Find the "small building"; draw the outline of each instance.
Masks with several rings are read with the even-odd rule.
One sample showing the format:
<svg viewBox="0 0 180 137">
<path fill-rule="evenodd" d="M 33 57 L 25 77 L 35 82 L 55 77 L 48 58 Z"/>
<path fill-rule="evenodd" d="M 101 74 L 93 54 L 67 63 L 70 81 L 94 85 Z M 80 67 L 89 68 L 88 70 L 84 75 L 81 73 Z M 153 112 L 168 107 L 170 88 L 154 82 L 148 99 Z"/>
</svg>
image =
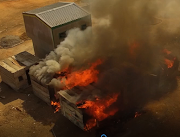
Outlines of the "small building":
<svg viewBox="0 0 180 137">
<path fill-rule="evenodd" d="M 86 126 L 88 120 L 93 117 L 91 117 L 83 110 L 85 109 L 79 109 L 78 106 L 82 105 L 84 102 L 83 103 L 80 101 L 84 101 L 88 99 L 95 100 L 98 95 L 97 93 L 100 93 L 101 91 L 93 86 L 94 85 L 89 85 L 85 87 L 75 87 L 71 89 L 61 90 L 57 92 L 57 95 L 59 95 L 59 99 L 61 108 L 61 113 L 73 123 L 83 130 L 89 130 L 89 126 L 88 128 L 87 125 Z M 96 121 L 96 125 L 98 125 L 98 121 Z M 80 105 L 79 104 L 80 102 Z"/>
<path fill-rule="evenodd" d="M 10 86 L 12 88 L 16 91 L 23 89 L 27 87 L 31 84 L 30 78 L 28 72 L 30 67 L 40 61 L 39 60 L 39 59 L 33 55 L 25 51 L 18 54 L 5 59 L 1 61 L 0 62 L 0 74 L 3 82 Z"/>
<path fill-rule="evenodd" d="M 91 20 L 91 15 L 85 10 L 74 3 L 69 3 L 59 2 L 54 4 L 43 7 L 29 11 L 25 12 L 23 12 L 23 16 L 27 35 L 32 39 L 35 53 L 36 57 L 43 58 L 58 46 L 62 40 L 63 41 L 66 36 L 66 31 L 71 30 L 69 29 L 80 27 L 83 31 L 87 27 L 92 25 Z"/>
<path fill-rule="evenodd" d="M 30 74 L 31 83 L 33 91 L 34 94 L 39 98 L 45 102 L 46 102 L 49 106 L 51 102 L 49 101 L 51 101 L 50 96 L 51 90 L 53 89 L 49 88 L 51 87 L 47 85 L 42 83 L 36 79 L 36 78 L 31 75 Z"/>
</svg>

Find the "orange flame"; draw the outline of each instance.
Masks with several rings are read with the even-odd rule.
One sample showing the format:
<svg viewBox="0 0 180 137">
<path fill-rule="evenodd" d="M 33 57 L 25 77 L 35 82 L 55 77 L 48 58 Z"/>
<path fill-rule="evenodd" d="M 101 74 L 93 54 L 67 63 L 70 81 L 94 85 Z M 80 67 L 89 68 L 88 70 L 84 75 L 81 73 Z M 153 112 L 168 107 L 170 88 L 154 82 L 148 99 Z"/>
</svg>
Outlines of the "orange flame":
<svg viewBox="0 0 180 137">
<path fill-rule="evenodd" d="M 134 42 L 135 43 L 130 44 L 130 49 L 129 50 L 131 57 L 134 57 L 132 58 L 136 57 L 136 52 L 140 45 L 138 43 Z"/>
<path fill-rule="evenodd" d="M 60 109 L 60 102 L 55 102 L 51 101 L 51 105 L 55 107 L 55 109 L 54 113 L 58 112 Z"/>
<path fill-rule="evenodd" d="M 171 54 L 171 51 L 170 51 L 166 49 L 165 49 L 162 51 L 168 55 Z"/>
<path fill-rule="evenodd" d="M 164 59 L 165 63 L 166 64 L 168 68 L 172 68 L 174 64 L 174 61 L 172 61 L 174 60 Z"/>
<path fill-rule="evenodd" d="M 119 95 L 120 94 L 116 94 L 112 95 L 112 97 L 109 97 L 105 99 L 96 99 L 96 101 L 85 101 L 85 105 L 84 103 L 83 105 L 78 107 L 79 108 L 85 108 L 88 114 L 89 114 L 99 121 L 101 121 L 105 119 L 110 116 L 113 116 L 118 110 L 118 108 L 115 108 L 110 111 L 105 112 L 105 110 L 109 107 L 115 102 L 116 102 Z M 91 122 L 94 120 L 92 119 L 86 123 L 86 129 L 88 126 L 88 129 L 93 127 L 97 125 L 96 124 L 95 122 Z"/>
<path fill-rule="evenodd" d="M 96 126 L 96 119 L 92 118 L 93 119 L 89 119 L 86 123 L 86 124 L 84 128 L 85 131 L 87 131 Z"/>
<path fill-rule="evenodd" d="M 135 112 L 135 114 L 134 118 L 139 117 L 137 116 L 141 116 L 141 113 L 137 112 Z"/>
<path fill-rule="evenodd" d="M 176 58 L 175 58 L 172 60 L 165 58 L 164 60 L 166 65 L 167 65 L 168 68 L 172 68 L 174 64 L 174 60 L 176 60 Z M 171 54 L 171 51 L 170 51 L 166 49 L 164 49 L 163 52 L 164 53 L 168 54 L 167 55 Z"/>
<path fill-rule="evenodd" d="M 70 89 L 76 86 L 86 86 L 93 82 L 96 82 L 98 79 L 97 75 L 99 74 L 99 71 L 95 70 L 95 69 L 98 65 L 102 64 L 102 61 L 101 60 L 97 60 L 96 62 L 92 64 L 92 66 L 88 69 L 82 71 L 82 70 L 77 71 L 73 72 L 72 73 L 67 75 L 67 79 L 65 80 L 65 84 L 68 89 Z M 61 82 L 63 82 L 62 80 Z"/>
</svg>

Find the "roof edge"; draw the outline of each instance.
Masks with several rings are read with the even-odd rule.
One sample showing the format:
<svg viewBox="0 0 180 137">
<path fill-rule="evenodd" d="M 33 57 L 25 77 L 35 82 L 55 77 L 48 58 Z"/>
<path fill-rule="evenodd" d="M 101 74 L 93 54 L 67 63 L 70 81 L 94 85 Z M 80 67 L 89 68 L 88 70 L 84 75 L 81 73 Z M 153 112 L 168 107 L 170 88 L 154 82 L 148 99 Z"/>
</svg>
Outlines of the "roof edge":
<svg viewBox="0 0 180 137">
<path fill-rule="evenodd" d="M 63 8 L 70 5 L 73 5 L 73 3 L 68 3 L 70 4 L 62 5 L 64 6 L 54 8 L 44 11 L 41 12 L 36 14 L 36 15 L 40 15 L 40 14 L 54 10 L 61 8 Z M 64 1 L 64 3 L 65 3 L 65 2 Z"/>
<path fill-rule="evenodd" d="M 67 22 L 63 24 L 52 27 L 51 26 L 52 30 L 58 27 L 66 25 L 70 23 L 75 22 L 82 19 L 86 18 L 90 15 L 88 15 L 81 18 L 78 18 L 78 19 Z"/>
<path fill-rule="evenodd" d="M 40 18 L 35 14 L 28 14 L 24 13 L 26 17 L 27 16 L 33 16 L 33 17 L 38 19 L 39 20 L 44 24 L 50 28 L 52 28 L 52 27 Z"/>
<path fill-rule="evenodd" d="M 45 12 L 45 11 L 39 12 L 39 13 L 29 13 L 29 11 L 36 10 L 36 9 L 39 9 L 43 7 L 49 6 L 54 4 L 56 4 L 56 3 L 50 4 L 50 5 L 47 5 L 40 7 L 27 11 L 22 12 L 23 14 L 26 13 L 26 14 L 33 14 L 33 15 L 39 14 L 39 13 Z M 67 3 L 66 5 L 68 5 L 74 3 L 74 2 L 57 2 L 57 3 Z M 46 10 L 46 11 L 49 11 L 49 10 Z M 50 9 L 51 11 L 52 9 Z M 62 6 L 62 7 L 64 7 Z M 65 6 L 65 5 L 64 5 Z M 58 8 L 58 7 L 57 7 Z"/>
<path fill-rule="evenodd" d="M 82 8 L 82 7 L 77 5 L 77 4 L 73 2 L 73 4 L 85 12 L 89 14 L 91 14 L 89 12 Z"/>
</svg>

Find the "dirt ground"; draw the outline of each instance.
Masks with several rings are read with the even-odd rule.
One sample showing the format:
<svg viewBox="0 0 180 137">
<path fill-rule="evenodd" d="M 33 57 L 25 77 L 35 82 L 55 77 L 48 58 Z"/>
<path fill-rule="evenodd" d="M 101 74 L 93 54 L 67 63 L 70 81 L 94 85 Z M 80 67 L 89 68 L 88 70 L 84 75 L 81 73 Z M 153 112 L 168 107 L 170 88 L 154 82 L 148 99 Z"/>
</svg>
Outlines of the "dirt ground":
<svg viewBox="0 0 180 137">
<path fill-rule="evenodd" d="M 54 137 L 50 131 L 54 125 L 56 121 L 62 121 L 62 125 L 58 128 L 61 133 L 61 137 L 83 137 L 87 136 L 80 130 L 70 122 L 63 117 L 58 113 L 54 114 L 52 108 L 35 96 L 34 96 L 32 92 L 32 88 L 30 87 L 25 90 L 18 92 L 13 91 L 10 87 L 5 84 L 0 80 L 0 137 Z M 179 129 L 180 125 L 180 80 L 178 77 L 178 87 L 174 92 L 168 93 L 163 97 L 148 104 L 145 108 L 147 111 L 147 113 L 130 121 L 125 124 L 126 132 L 122 135 L 117 135 L 117 137 L 158 137 L 162 136 L 165 137 L 180 137 L 180 131 Z M 25 31 L 24 25 L 23 23 L 22 12 L 26 11 L 46 5 L 57 2 L 59 0 L 38 0 L 34 1 L 30 0 L 0 0 L 0 38 L 7 35 L 14 35 L 21 36 Z M 0 60 L 16 54 L 23 51 L 27 51 L 33 54 L 34 53 L 32 44 L 32 40 L 28 40 L 23 43 L 15 47 L 7 49 L 0 49 Z M 175 24 L 177 19 L 173 19 L 169 18 L 162 21 L 164 22 L 158 25 L 166 26 L 166 22 L 167 23 L 171 21 Z"/>
<path fill-rule="evenodd" d="M 14 35 L 21 36 L 25 31 L 24 23 L 23 19 L 22 12 L 31 10 L 37 8 L 47 5 L 52 4 L 58 2 L 58 0 L 38 0 L 34 1 L 30 0 L 0 0 L 0 38 L 1 38 L 8 35 Z M 13 48 L 7 49 L 0 49 L 0 60 L 2 60 L 2 59 L 13 55 L 23 51 L 27 51 L 31 53 L 34 53 L 31 40 L 28 40 L 28 41 Z M 78 1 L 80 0 L 62 0 L 60 1 L 67 2 L 75 2 L 79 4 L 82 4 Z"/>
<path fill-rule="evenodd" d="M 30 87 L 20 93 L 13 91 L 10 87 L 3 83 L 0 78 L 0 133 L 0 137 L 51 137 L 53 136 L 50 130 L 58 118 L 60 114 L 54 114 L 53 109 L 45 103 L 43 102 L 32 94 L 32 88 Z M 25 31 L 23 19 L 22 14 L 23 11 L 27 11 L 36 8 L 51 4 L 59 1 L 57 0 L 40 0 L 36 1 L 26 0 L 0 0 L 0 38 L 9 35 L 14 35 L 21 36 Z M 31 40 L 28 40 L 23 43 L 19 45 L 12 48 L 6 49 L 0 49 L 0 60 L 4 59 L 8 57 L 19 53 L 23 51 L 27 51 L 34 54 L 34 52 Z M 72 0 L 68 0 L 68 2 L 70 1 Z"/>
</svg>

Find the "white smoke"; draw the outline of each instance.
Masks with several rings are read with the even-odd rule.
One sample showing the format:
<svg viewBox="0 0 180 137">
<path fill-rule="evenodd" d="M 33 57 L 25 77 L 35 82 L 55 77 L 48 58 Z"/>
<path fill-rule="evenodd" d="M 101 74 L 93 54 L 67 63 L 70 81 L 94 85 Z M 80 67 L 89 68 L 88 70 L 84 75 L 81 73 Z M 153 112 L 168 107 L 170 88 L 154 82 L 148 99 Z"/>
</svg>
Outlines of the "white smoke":
<svg viewBox="0 0 180 137">
<path fill-rule="evenodd" d="M 53 79 L 52 78 L 53 76 L 56 72 L 60 72 L 65 69 L 69 67 L 71 65 L 75 64 L 80 61 L 82 56 L 86 57 L 86 50 L 89 44 L 91 36 L 91 31 L 92 33 L 91 27 L 88 27 L 86 30 L 82 31 L 78 28 L 73 29 L 67 32 L 67 36 L 65 40 L 59 44 L 55 50 L 50 52 L 50 54 L 46 56 L 46 58 L 37 65 L 32 66 L 29 73 L 44 84 L 50 84 L 55 86 L 56 87 L 61 87 L 60 81 L 56 79 Z M 50 83 L 51 78 L 52 79 L 52 81 Z M 86 60 L 85 57 L 84 60 Z"/>
</svg>

